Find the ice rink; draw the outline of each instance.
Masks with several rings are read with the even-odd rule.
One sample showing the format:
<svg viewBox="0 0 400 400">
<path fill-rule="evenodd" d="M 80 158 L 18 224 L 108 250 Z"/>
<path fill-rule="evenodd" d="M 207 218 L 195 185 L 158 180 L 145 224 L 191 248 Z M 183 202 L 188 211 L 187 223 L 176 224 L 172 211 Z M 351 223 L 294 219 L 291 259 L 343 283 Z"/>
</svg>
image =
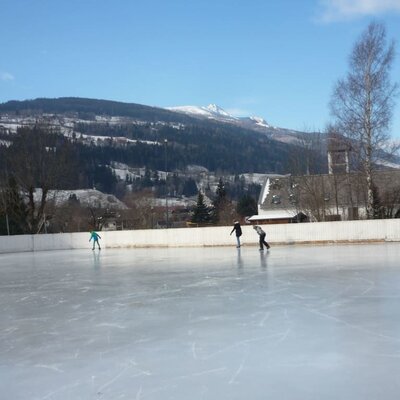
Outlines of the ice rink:
<svg viewBox="0 0 400 400">
<path fill-rule="evenodd" d="M 400 392 L 400 244 L 387 244 L 273 247 L 269 253 L 260 253 L 257 247 L 245 247 L 238 251 L 233 244 L 230 248 L 155 249 L 81 250 L 0 255 L 0 400 L 89 400 L 93 399 L 200 400 L 266 399 L 277 400 L 374 400 L 399 399 Z"/>
</svg>

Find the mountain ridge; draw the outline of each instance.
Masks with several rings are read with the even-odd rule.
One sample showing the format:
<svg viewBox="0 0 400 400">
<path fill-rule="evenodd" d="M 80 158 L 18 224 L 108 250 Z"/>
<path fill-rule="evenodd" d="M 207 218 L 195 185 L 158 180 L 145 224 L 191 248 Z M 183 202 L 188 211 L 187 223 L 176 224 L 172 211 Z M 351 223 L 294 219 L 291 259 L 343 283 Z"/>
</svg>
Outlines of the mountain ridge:
<svg viewBox="0 0 400 400">
<path fill-rule="evenodd" d="M 287 143 L 296 143 L 303 132 L 272 126 L 266 122 L 263 118 L 254 116 L 244 117 L 236 117 L 230 114 L 215 104 L 211 104 L 207 107 L 195 106 L 171 107 L 165 108 L 134 103 L 129 103 L 111 100 L 85 98 L 77 97 L 60 97 L 56 98 L 39 98 L 27 100 L 11 100 L 0 104 L 0 114 L 10 112 L 22 115 L 31 114 L 60 114 L 77 113 L 81 117 L 90 119 L 96 116 L 124 117 L 146 122 L 158 122 L 163 121 L 168 123 L 197 124 L 199 120 L 232 125 L 257 132 L 268 136 L 273 139 Z"/>
<path fill-rule="evenodd" d="M 10 145 L 19 126 L 32 126 L 38 121 L 58 129 L 65 136 L 79 145 L 87 147 L 80 152 L 87 152 L 90 145 L 98 164 L 107 165 L 114 161 L 125 163 L 132 167 L 147 167 L 152 170 L 162 170 L 164 162 L 164 144 L 168 141 L 168 170 L 183 170 L 189 165 L 201 165 L 209 171 L 237 174 L 248 173 L 286 173 L 290 172 L 293 155 L 301 152 L 295 142 L 303 133 L 268 128 L 256 125 L 263 121 L 255 117 L 233 123 L 206 118 L 199 118 L 160 108 L 131 103 L 124 103 L 106 100 L 66 97 L 53 99 L 44 98 L 21 101 L 11 101 L 0 104 L 0 140 Z M 208 112 L 224 115 L 229 114 L 216 105 L 208 106 Z M 251 120 L 252 128 L 248 127 Z"/>
<path fill-rule="evenodd" d="M 200 119 L 205 119 L 218 121 L 223 123 L 227 123 L 253 130 L 262 133 L 269 135 L 277 140 L 280 140 L 280 136 L 284 136 L 284 142 L 290 142 L 290 136 L 292 137 L 292 141 L 297 141 L 299 135 L 304 133 L 290 129 L 273 126 L 270 124 L 262 117 L 251 115 L 242 117 L 233 115 L 224 110 L 223 108 L 215 104 L 212 103 L 207 106 L 180 106 L 168 107 L 165 109 Z"/>
</svg>

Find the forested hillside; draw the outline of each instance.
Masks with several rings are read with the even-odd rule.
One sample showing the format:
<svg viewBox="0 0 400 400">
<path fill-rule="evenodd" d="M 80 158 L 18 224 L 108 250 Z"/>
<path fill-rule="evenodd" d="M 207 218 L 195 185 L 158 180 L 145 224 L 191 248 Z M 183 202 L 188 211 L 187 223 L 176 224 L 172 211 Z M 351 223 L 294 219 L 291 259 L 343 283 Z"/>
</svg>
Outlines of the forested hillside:
<svg viewBox="0 0 400 400">
<path fill-rule="evenodd" d="M 194 164 L 203 166 L 210 171 L 237 174 L 248 172 L 269 173 L 290 173 L 292 154 L 299 152 L 296 146 L 276 141 L 263 134 L 229 124 L 218 123 L 214 121 L 200 120 L 166 110 L 146 106 L 108 101 L 73 98 L 61 98 L 59 99 L 41 99 L 26 101 L 11 101 L 0 105 L 0 123 L 14 118 L 17 122 L 27 118 L 39 120 L 43 118 L 50 124 L 58 123 L 62 133 L 64 128 L 63 121 L 68 121 L 69 133 L 75 140 L 75 146 L 86 145 L 89 137 L 100 136 L 107 139 L 102 141 L 100 146 L 100 141 L 91 140 L 92 145 L 76 152 L 86 154 L 87 159 L 92 160 L 92 164 L 100 163 L 104 166 L 112 161 L 122 162 L 133 167 L 147 167 L 151 169 L 164 169 L 165 159 L 164 141 L 168 140 L 168 165 L 170 170 L 182 170 L 188 165 Z M 112 140 L 121 137 L 136 140 L 121 144 L 121 140 Z M 119 117 L 108 121 L 107 117 Z M 8 134 L 7 139 L 12 140 Z"/>
<path fill-rule="evenodd" d="M 257 174 L 303 173 L 309 166 L 310 153 L 305 153 L 303 147 L 278 141 L 265 134 L 233 124 L 204 119 L 197 119 L 170 111 L 144 106 L 97 100 L 67 98 L 63 99 L 43 99 L 21 102 L 10 102 L 0 105 L 0 185 L 3 204 L 1 232 L 35 233 L 43 229 L 48 203 L 48 194 L 52 191 L 71 191 L 77 189 L 93 189 L 115 195 L 126 202 L 131 210 L 140 205 L 136 210 L 134 226 L 153 227 L 152 210 L 159 211 L 157 206 L 143 205 L 143 199 L 171 199 L 179 200 L 198 195 L 200 190 L 213 202 L 217 201 L 216 182 L 225 195 L 217 207 L 214 203 L 212 217 L 214 222 L 231 222 L 235 211 L 232 201 L 256 211 L 256 201 L 263 181 L 257 178 Z M 52 221 L 52 229 L 81 229 L 79 213 L 83 212 L 76 198 L 71 197 L 66 206 L 71 216 L 56 207 L 50 215 L 61 215 Z M 314 153 L 313 161 L 314 172 L 322 168 L 323 159 L 319 153 Z M 89 224 L 96 225 L 98 221 L 94 218 Z M 93 209 L 100 207 L 93 203 Z M 138 220 L 143 216 L 147 217 L 142 221 Z"/>
<path fill-rule="evenodd" d="M 117 137 L 122 136 L 132 139 L 138 139 L 137 143 L 122 147 L 110 140 L 110 145 L 93 151 L 103 153 L 106 158 L 126 163 L 132 166 L 147 166 L 152 169 L 164 169 L 164 139 L 168 140 L 168 164 L 172 170 L 177 169 L 183 170 L 187 165 L 195 164 L 203 166 L 212 171 L 221 171 L 228 173 L 258 172 L 263 173 L 269 172 L 284 173 L 287 169 L 287 163 L 290 153 L 290 146 L 269 139 L 253 132 L 245 132 L 239 128 L 227 126 L 213 127 L 211 124 L 207 127 L 196 125 L 188 125 L 178 130 L 169 126 L 162 126 L 158 128 L 123 125 L 115 126 L 107 126 L 94 124 L 88 125 L 80 124 L 77 130 L 85 134 Z M 150 141 L 156 144 L 149 144 L 145 141 Z"/>
<path fill-rule="evenodd" d="M 79 118 L 85 118 L 90 119 L 96 116 L 115 116 L 128 117 L 144 121 L 154 122 L 157 121 L 180 122 L 188 122 L 194 119 L 187 116 L 160 108 L 132 103 L 127 103 L 105 100 L 91 99 L 70 97 L 54 98 L 55 99 L 40 98 L 32 100 L 18 101 L 10 101 L 0 104 L 0 113 L 9 113 L 19 115 L 40 115 L 44 113 L 75 115 Z"/>
</svg>

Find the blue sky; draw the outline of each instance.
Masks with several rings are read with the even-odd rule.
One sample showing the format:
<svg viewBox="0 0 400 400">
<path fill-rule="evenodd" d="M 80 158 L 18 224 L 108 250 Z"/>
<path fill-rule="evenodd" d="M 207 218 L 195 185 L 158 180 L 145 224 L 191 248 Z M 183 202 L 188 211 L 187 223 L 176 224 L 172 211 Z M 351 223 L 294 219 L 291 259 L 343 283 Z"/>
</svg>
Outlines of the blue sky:
<svg viewBox="0 0 400 400">
<path fill-rule="evenodd" d="M 106 99 L 164 107 L 172 106 L 217 104 L 234 115 L 255 115 L 263 117 L 272 125 L 299 130 L 323 130 L 330 117 L 328 105 L 335 82 L 346 74 L 348 57 L 355 41 L 372 19 L 383 22 L 386 26 L 389 38 L 400 39 L 400 0 L 145 0 L 1 0 L 0 49 L 0 102 L 45 97 L 73 96 Z M 393 136 L 400 137 L 400 97 L 397 102 L 392 130 Z M 392 74 L 392 81 L 400 81 L 400 54 L 397 55 Z"/>
</svg>

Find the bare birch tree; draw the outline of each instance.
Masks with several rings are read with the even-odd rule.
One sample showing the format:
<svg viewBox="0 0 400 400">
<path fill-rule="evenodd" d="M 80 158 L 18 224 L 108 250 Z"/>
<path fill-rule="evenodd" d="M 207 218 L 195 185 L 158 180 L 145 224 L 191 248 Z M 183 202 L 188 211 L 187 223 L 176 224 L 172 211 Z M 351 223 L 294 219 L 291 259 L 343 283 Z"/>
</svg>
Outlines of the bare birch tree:
<svg viewBox="0 0 400 400">
<path fill-rule="evenodd" d="M 373 186 L 372 173 L 374 169 L 374 162 L 382 149 L 387 148 L 390 137 L 388 133 L 392 116 L 392 112 L 394 105 L 394 99 L 397 93 L 397 84 L 391 83 L 390 72 L 395 53 L 394 41 L 388 42 L 384 25 L 372 21 L 363 33 L 360 38 L 355 44 L 350 57 L 349 70 L 346 78 L 338 81 L 334 90 L 331 102 L 331 109 L 338 131 L 352 140 L 354 153 L 357 155 L 359 166 L 366 178 L 367 202 L 366 206 L 367 218 L 373 218 Z"/>
</svg>

